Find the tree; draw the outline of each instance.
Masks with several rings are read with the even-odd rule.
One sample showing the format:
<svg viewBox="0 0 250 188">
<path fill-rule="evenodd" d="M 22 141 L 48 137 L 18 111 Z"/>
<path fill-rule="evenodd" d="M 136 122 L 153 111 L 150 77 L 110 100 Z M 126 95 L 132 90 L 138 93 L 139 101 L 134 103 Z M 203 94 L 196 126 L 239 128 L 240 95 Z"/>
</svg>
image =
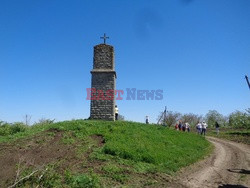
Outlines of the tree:
<svg viewBox="0 0 250 188">
<path fill-rule="evenodd" d="M 224 125 L 225 127 L 226 123 L 226 118 L 221 114 L 215 110 L 208 110 L 210 111 L 206 114 L 205 119 L 209 127 L 210 126 L 215 126 L 215 122 L 217 121 L 220 125 Z"/>
<path fill-rule="evenodd" d="M 245 128 L 250 129 L 250 108 L 246 109 L 246 112 L 236 111 L 234 112 L 229 115 L 229 126 L 235 127 L 238 128 Z"/>
<path fill-rule="evenodd" d="M 0 126 L 5 124 L 5 122 L 0 120 Z"/>
<path fill-rule="evenodd" d="M 197 123 L 201 121 L 202 117 L 203 116 L 195 114 L 189 113 L 187 114 L 182 115 L 181 119 L 183 123 L 184 123 L 188 122 L 191 126 L 195 126 Z"/>
<path fill-rule="evenodd" d="M 181 116 L 181 114 L 177 112 L 167 111 L 166 114 L 165 122 L 167 126 L 170 126 L 168 127 L 175 125 L 175 124 L 179 119 Z M 158 120 L 163 116 L 161 115 L 165 112 L 161 112 L 157 119 Z M 161 119 L 160 123 L 163 124 L 164 124 L 164 119 Z"/>
</svg>

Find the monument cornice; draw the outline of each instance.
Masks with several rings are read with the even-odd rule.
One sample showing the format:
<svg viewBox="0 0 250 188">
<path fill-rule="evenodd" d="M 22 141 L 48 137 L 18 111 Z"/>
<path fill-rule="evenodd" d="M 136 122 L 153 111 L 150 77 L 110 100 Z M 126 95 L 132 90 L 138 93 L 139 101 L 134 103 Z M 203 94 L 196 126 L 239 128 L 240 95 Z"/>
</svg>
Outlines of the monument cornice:
<svg viewBox="0 0 250 188">
<path fill-rule="evenodd" d="M 114 73 L 116 78 L 117 76 L 116 75 L 116 71 L 115 70 L 105 69 L 94 69 L 90 71 L 91 75 L 93 73 Z"/>
</svg>

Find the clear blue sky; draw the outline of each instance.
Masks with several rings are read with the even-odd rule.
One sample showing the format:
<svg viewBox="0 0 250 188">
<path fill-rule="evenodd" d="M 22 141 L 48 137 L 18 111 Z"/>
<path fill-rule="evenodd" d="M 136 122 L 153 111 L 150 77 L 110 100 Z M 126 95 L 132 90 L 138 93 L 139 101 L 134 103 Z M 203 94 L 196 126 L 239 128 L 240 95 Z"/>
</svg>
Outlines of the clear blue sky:
<svg viewBox="0 0 250 188">
<path fill-rule="evenodd" d="M 117 89 L 135 88 L 145 90 L 164 89 L 164 99 L 160 101 L 118 101 L 119 111 L 127 120 L 144 121 L 145 115 L 149 115 L 151 122 L 155 122 L 159 113 L 166 105 L 169 110 L 187 113 L 205 114 L 210 110 L 214 109 L 225 115 L 237 110 L 243 110 L 250 107 L 250 92 L 244 79 L 246 73 L 250 78 L 250 0 L 244 0 L 121 0 L 88 0 L 35 0 L 0 0 L 0 9 L 0 120 L 12 122 L 17 121 L 23 121 L 25 114 L 32 115 L 32 121 L 36 121 L 42 117 L 54 119 L 58 121 L 76 118 L 87 118 L 89 114 L 90 101 L 86 100 L 86 88 L 90 88 L 93 57 L 93 46 L 101 43 L 100 37 L 105 32 L 110 38 L 107 42 L 115 47 L 115 58 L 117 74 Z"/>
</svg>

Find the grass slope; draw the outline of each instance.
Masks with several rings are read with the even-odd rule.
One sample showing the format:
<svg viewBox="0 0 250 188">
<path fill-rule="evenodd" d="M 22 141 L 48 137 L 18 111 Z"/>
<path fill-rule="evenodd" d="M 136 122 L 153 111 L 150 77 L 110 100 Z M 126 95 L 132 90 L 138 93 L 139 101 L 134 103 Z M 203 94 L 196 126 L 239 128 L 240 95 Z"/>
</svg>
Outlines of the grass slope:
<svg viewBox="0 0 250 188">
<path fill-rule="evenodd" d="M 13 135 L 0 136 L 0 161 L 2 161 L 3 169 L 5 164 L 12 160 L 12 172 L 8 166 L 9 173 L 0 174 L 0 178 L 4 180 L 0 186 L 5 186 L 10 185 L 26 176 L 34 172 L 31 176 L 19 182 L 17 186 L 33 186 L 40 185 L 44 187 L 85 187 L 101 187 L 120 186 L 124 185 L 131 186 L 162 186 L 166 184 L 169 179 L 169 175 L 172 175 L 181 168 L 191 164 L 202 158 L 210 152 L 212 147 L 207 140 L 200 136 L 192 133 L 181 132 L 169 129 L 165 127 L 154 125 L 148 125 L 140 123 L 122 121 L 110 122 L 104 121 L 74 120 L 50 124 L 33 126 Z M 17 169 L 20 171 L 18 178 L 15 178 Z M 29 162 L 32 157 L 34 161 L 31 165 Z M 20 163 L 20 156 L 23 157 Z M 4 151 L 2 148 L 8 148 Z"/>
</svg>

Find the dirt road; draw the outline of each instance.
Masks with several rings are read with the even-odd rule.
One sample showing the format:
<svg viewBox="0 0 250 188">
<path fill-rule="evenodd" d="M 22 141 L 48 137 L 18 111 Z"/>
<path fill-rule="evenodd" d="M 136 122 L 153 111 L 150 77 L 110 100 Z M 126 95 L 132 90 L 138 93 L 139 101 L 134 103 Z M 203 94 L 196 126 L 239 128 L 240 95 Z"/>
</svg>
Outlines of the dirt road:
<svg viewBox="0 0 250 188">
<path fill-rule="evenodd" d="M 178 175 L 177 184 L 180 184 L 180 187 L 200 187 L 250 187 L 250 146 L 223 140 L 211 137 L 206 138 L 214 144 L 215 148 L 214 153 L 210 157 L 191 166 L 186 169 Z"/>
</svg>

